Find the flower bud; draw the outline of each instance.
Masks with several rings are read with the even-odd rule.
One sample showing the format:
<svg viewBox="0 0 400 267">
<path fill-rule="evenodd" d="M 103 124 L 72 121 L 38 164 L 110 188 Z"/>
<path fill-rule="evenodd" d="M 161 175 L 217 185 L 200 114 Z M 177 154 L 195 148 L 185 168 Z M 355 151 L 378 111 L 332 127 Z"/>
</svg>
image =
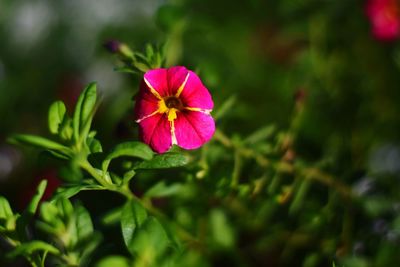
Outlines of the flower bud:
<svg viewBox="0 0 400 267">
<path fill-rule="evenodd" d="M 117 54 L 121 55 L 122 57 L 131 59 L 134 58 L 134 54 L 133 52 L 129 47 L 129 46 L 124 43 L 122 43 L 117 40 L 110 40 L 108 41 L 103 44 L 104 48 L 108 50 L 110 53 Z"/>
</svg>

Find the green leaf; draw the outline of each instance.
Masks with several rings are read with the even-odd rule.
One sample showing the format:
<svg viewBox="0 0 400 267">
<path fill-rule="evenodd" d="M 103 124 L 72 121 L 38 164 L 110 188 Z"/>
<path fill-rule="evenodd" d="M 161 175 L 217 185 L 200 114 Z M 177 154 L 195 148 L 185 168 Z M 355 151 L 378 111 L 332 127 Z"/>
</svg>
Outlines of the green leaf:
<svg viewBox="0 0 400 267">
<path fill-rule="evenodd" d="M 274 133 L 276 129 L 275 125 L 268 125 L 257 130 L 246 138 L 244 139 L 244 143 L 249 144 L 255 144 L 261 141 L 264 141 L 270 137 Z"/>
<path fill-rule="evenodd" d="M 60 199 L 57 203 L 57 208 L 59 213 L 62 218 L 66 219 L 70 218 L 75 215 L 74 214 L 75 210 L 74 207 L 69 199 Z"/>
<path fill-rule="evenodd" d="M 28 256 L 32 254 L 37 251 L 45 251 L 52 254 L 56 255 L 60 254 L 60 251 L 55 247 L 50 244 L 47 243 L 39 240 L 35 240 L 27 243 L 24 243 L 18 246 L 13 250 L 9 253 L 7 255 L 8 258 L 13 258 L 20 255 L 24 256 Z"/>
<path fill-rule="evenodd" d="M 112 210 L 107 212 L 106 214 L 102 216 L 101 220 L 101 224 L 105 226 L 117 224 L 117 223 L 121 222 L 122 207 L 118 207 L 113 209 Z"/>
<path fill-rule="evenodd" d="M 102 241 L 102 236 L 99 232 L 95 232 L 90 236 L 88 237 L 84 240 L 79 240 L 82 241 L 78 244 L 76 249 L 80 252 L 80 266 L 88 266 L 88 262 L 91 262 L 92 256 L 92 254 Z"/>
<path fill-rule="evenodd" d="M 228 221 L 225 214 L 222 210 L 216 209 L 215 209 L 211 211 L 210 218 L 211 232 L 215 243 L 222 247 L 232 247 L 234 244 L 235 240 L 234 235 L 234 231 Z"/>
<path fill-rule="evenodd" d="M 128 185 L 131 179 L 135 176 L 136 172 L 133 170 L 129 170 L 128 172 L 124 173 L 123 178 L 123 184 Z"/>
<path fill-rule="evenodd" d="M 7 219 L 14 215 L 8 201 L 5 197 L 1 196 L 0 197 L 0 219 Z"/>
<path fill-rule="evenodd" d="M 156 184 L 148 190 L 145 194 L 145 196 L 150 197 L 165 197 L 173 195 L 178 194 L 183 188 L 182 184 L 174 183 L 176 184 L 166 185 L 165 181 L 160 181 L 160 182 Z"/>
<path fill-rule="evenodd" d="M 169 238 L 165 230 L 160 222 L 154 217 L 151 216 L 146 219 L 138 230 L 131 243 L 129 249 L 132 255 L 139 255 L 146 254 L 146 251 L 151 251 L 153 255 L 157 254 L 159 255 L 163 253 L 170 243 Z"/>
<path fill-rule="evenodd" d="M 150 70 L 150 68 L 147 64 L 140 62 L 137 61 L 133 63 L 134 67 L 138 69 L 140 71 L 144 73 Z"/>
<path fill-rule="evenodd" d="M 56 101 L 50 106 L 48 114 L 48 123 L 49 129 L 52 134 L 58 134 L 59 132 L 60 124 L 62 124 L 66 112 L 66 108 L 63 102 L 61 101 Z"/>
<path fill-rule="evenodd" d="M 72 119 L 67 116 L 64 116 L 64 118 L 62 122 L 59 126 L 58 130 L 60 138 L 64 140 L 71 140 L 73 136 L 73 130 L 72 123 Z"/>
<path fill-rule="evenodd" d="M 71 185 L 64 187 L 62 187 L 58 188 L 55 194 L 52 199 L 52 201 L 56 201 L 63 198 L 68 199 L 74 196 L 80 192 L 80 191 L 87 190 L 87 191 L 92 190 L 105 190 L 103 186 L 95 184 L 79 184 L 75 185 Z"/>
<path fill-rule="evenodd" d="M 55 219 L 58 215 L 58 211 L 57 207 L 55 203 L 47 202 L 45 202 L 41 205 L 40 210 L 40 217 L 46 222 L 50 222 Z"/>
<path fill-rule="evenodd" d="M 236 102 L 237 99 L 235 95 L 234 95 L 230 97 L 223 103 L 222 104 L 218 110 L 217 109 L 214 115 L 214 119 L 217 120 L 221 118 L 231 110 Z"/>
<path fill-rule="evenodd" d="M 188 157 L 185 155 L 180 153 L 172 152 L 168 152 L 170 153 L 161 154 L 154 156 L 151 160 L 145 161 L 139 163 L 134 166 L 134 169 L 161 169 L 179 167 L 186 165 L 189 161 Z"/>
<path fill-rule="evenodd" d="M 111 161 L 112 160 L 119 157 L 125 156 L 141 158 L 141 159 L 148 160 L 152 159 L 154 153 L 153 152 L 147 145 L 141 142 L 126 142 L 118 145 L 109 153 L 105 159 L 102 164 L 102 167 L 103 171 L 107 171 L 108 168 Z"/>
<path fill-rule="evenodd" d="M 42 199 L 44 193 L 47 186 L 47 180 L 42 180 L 38 186 L 35 194 L 28 205 L 25 211 L 29 214 L 33 216 L 36 212 L 41 199 Z"/>
<path fill-rule="evenodd" d="M 81 135 L 87 135 L 90 129 L 91 122 L 93 118 L 97 97 L 97 92 L 96 83 L 90 83 L 84 90 L 81 94 L 75 107 L 73 118 L 73 126 L 74 134 L 73 134 L 75 141 L 79 140 Z"/>
<path fill-rule="evenodd" d="M 122 67 L 118 67 L 114 68 L 114 71 L 124 73 L 128 73 L 137 74 L 138 72 L 134 70 L 130 67 L 126 66 Z"/>
<path fill-rule="evenodd" d="M 76 205 L 74 209 L 76 223 L 77 237 L 78 240 L 83 240 L 89 238 L 93 233 L 94 232 L 93 225 L 89 212 L 81 205 Z"/>
<path fill-rule="evenodd" d="M 147 218 L 147 212 L 141 204 L 137 202 L 132 200 L 127 202 L 123 208 L 121 216 L 121 225 L 122 233 L 124 240 L 125 244 L 130 252 L 133 253 L 132 247 L 131 246 L 132 242 L 137 230 L 143 223 Z"/>
<path fill-rule="evenodd" d="M 154 50 L 152 45 L 150 44 L 146 44 L 146 58 L 148 59 L 152 59 L 154 54 Z"/>
<path fill-rule="evenodd" d="M 364 208 L 367 214 L 368 214 L 374 217 L 378 217 L 387 212 L 391 209 L 392 205 L 390 200 L 386 197 L 382 195 L 378 195 L 374 196 L 368 196 L 363 202 Z"/>
<path fill-rule="evenodd" d="M 58 143 L 48 139 L 41 137 L 33 135 L 23 135 L 17 134 L 8 139 L 9 142 L 15 144 L 29 145 L 44 149 L 53 150 L 66 156 L 69 157 L 71 156 L 72 152 L 70 149 Z"/>
<path fill-rule="evenodd" d="M 88 139 L 87 137 L 87 144 L 91 153 L 96 153 L 103 152 L 101 143 L 100 142 L 98 139 L 89 137 Z"/>
<path fill-rule="evenodd" d="M 129 267 L 131 266 L 128 259 L 122 256 L 108 256 L 108 257 L 103 259 L 96 264 L 95 266 L 98 267 Z"/>
</svg>

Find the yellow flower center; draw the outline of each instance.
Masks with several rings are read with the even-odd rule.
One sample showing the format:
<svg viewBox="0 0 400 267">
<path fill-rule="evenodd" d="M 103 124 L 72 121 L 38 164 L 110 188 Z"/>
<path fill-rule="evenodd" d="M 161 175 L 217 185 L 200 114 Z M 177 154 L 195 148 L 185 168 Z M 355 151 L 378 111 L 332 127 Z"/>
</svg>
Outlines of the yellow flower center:
<svg viewBox="0 0 400 267">
<path fill-rule="evenodd" d="M 159 107 L 158 112 L 161 113 L 167 113 L 168 119 L 169 121 L 173 121 L 177 116 L 177 112 L 182 110 L 184 108 L 182 103 L 180 99 L 178 97 L 174 96 L 169 96 L 159 100 L 158 105 Z"/>
</svg>

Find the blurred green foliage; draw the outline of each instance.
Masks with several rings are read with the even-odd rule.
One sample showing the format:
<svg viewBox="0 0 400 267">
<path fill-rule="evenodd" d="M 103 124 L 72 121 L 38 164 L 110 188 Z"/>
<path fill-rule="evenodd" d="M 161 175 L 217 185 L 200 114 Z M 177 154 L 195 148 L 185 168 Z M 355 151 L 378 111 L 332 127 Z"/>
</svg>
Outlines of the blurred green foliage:
<svg viewBox="0 0 400 267">
<path fill-rule="evenodd" d="M 92 124 L 106 152 L 116 144 L 137 139 L 137 129 L 133 119 L 132 96 L 137 92 L 139 76 L 113 72 L 114 66 L 121 67 L 119 59 L 113 60 L 101 45 L 109 39 L 117 39 L 131 46 L 134 51 L 145 51 L 148 42 L 164 49 L 166 66 L 183 65 L 196 71 L 213 95 L 218 132 L 212 141 L 200 150 L 190 153 L 191 160 L 185 168 L 140 171 L 130 185 L 137 195 L 143 196 L 164 214 L 161 223 L 184 240 L 185 251 L 180 254 L 157 255 L 157 266 L 168 266 L 167 260 L 178 262 L 178 266 L 339 266 L 354 267 L 396 266 L 400 260 L 400 199 L 399 90 L 400 42 L 383 43 L 373 39 L 364 9 L 365 1 L 301 0 L 270 1 L 256 0 L 238 2 L 200 0 L 150 1 L 97 1 L 1 0 L 0 5 L 0 133 L 0 193 L 8 197 L 13 210 L 22 209 L 19 204 L 29 190 L 30 183 L 42 170 L 62 168 L 58 176 L 79 180 L 82 175 L 73 163 L 68 166 L 32 150 L 24 150 L 24 157 L 4 142 L 14 131 L 45 135 L 48 106 L 57 99 L 63 100 L 66 107 L 53 106 L 51 133 L 59 133 L 65 111 L 72 118 L 72 110 L 85 84 L 96 80 L 103 101 Z M 102 225 L 100 218 L 116 206 L 122 205 L 119 197 L 103 192 L 81 192 L 78 196 L 93 217 L 94 226 L 109 233 L 93 253 L 91 264 L 98 261 L 98 266 L 131 266 L 135 260 L 123 246 L 123 239 L 115 221 L 119 221 L 119 211 L 109 214 L 110 225 Z M 11 228 L 16 219 L 9 219 L 9 205 L 1 198 L 0 222 Z M 133 163 L 120 160 L 124 170 L 130 170 Z M 74 187 L 66 196 L 74 195 L 80 190 Z M 146 169 L 150 161 L 143 161 L 141 169 Z M 77 250 L 71 245 L 71 253 L 82 253 Z M 175 229 L 176 224 L 186 231 L 180 232 Z M 119 166 L 109 165 L 113 171 Z M 71 137 L 67 130 L 63 135 Z"/>
</svg>

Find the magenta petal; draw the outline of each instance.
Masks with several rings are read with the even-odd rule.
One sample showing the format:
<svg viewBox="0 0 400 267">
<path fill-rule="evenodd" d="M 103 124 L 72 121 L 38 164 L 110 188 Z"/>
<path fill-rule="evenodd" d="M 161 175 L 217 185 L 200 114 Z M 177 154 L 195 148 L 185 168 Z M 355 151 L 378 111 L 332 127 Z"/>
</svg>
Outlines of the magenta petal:
<svg viewBox="0 0 400 267">
<path fill-rule="evenodd" d="M 158 99 L 148 90 L 146 85 L 145 84 L 143 80 L 138 94 L 136 97 L 136 102 L 134 110 L 135 120 L 139 120 L 143 119 L 152 114 L 156 111 L 158 110 Z"/>
<path fill-rule="evenodd" d="M 201 146 L 205 143 L 210 140 L 213 135 L 215 131 L 215 124 L 213 119 L 211 115 L 200 112 L 190 111 L 186 112 L 178 112 L 177 118 L 174 122 L 177 145 L 185 149 L 195 149 Z"/>
<path fill-rule="evenodd" d="M 380 40 L 384 41 L 388 41 L 393 40 L 399 37 L 400 33 L 400 20 L 397 9 L 398 7 L 396 0 L 369 0 L 366 5 L 366 12 L 370 19 L 372 26 L 372 31 L 375 37 Z"/>
<path fill-rule="evenodd" d="M 144 143 L 148 144 L 152 149 L 158 153 L 163 153 L 167 151 L 171 147 L 172 143 L 171 130 L 170 124 L 165 115 L 163 114 L 155 114 L 155 115 L 145 119 L 139 123 L 140 129 L 140 136 Z"/>
<path fill-rule="evenodd" d="M 185 107 L 192 107 L 210 110 L 213 108 L 213 101 L 209 92 L 205 86 L 202 83 L 198 76 L 194 72 L 190 71 L 189 77 L 183 90 L 181 94 L 181 99 Z"/>
<path fill-rule="evenodd" d="M 161 68 L 157 69 L 151 70 L 144 74 L 144 79 L 146 79 L 150 84 L 158 93 L 161 97 L 167 96 L 169 95 L 167 75 L 167 69 Z"/>
<path fill-rule="evenodd" d="M 175 95 L 182 84 L 183 84 L 188 73 L 188 71 L 185 67 L 181 66 L 175 66 L 177 67 L 172 67 L 168 69 L 168 80 L 169 94 L 171 95 Z"/>
</svg>

